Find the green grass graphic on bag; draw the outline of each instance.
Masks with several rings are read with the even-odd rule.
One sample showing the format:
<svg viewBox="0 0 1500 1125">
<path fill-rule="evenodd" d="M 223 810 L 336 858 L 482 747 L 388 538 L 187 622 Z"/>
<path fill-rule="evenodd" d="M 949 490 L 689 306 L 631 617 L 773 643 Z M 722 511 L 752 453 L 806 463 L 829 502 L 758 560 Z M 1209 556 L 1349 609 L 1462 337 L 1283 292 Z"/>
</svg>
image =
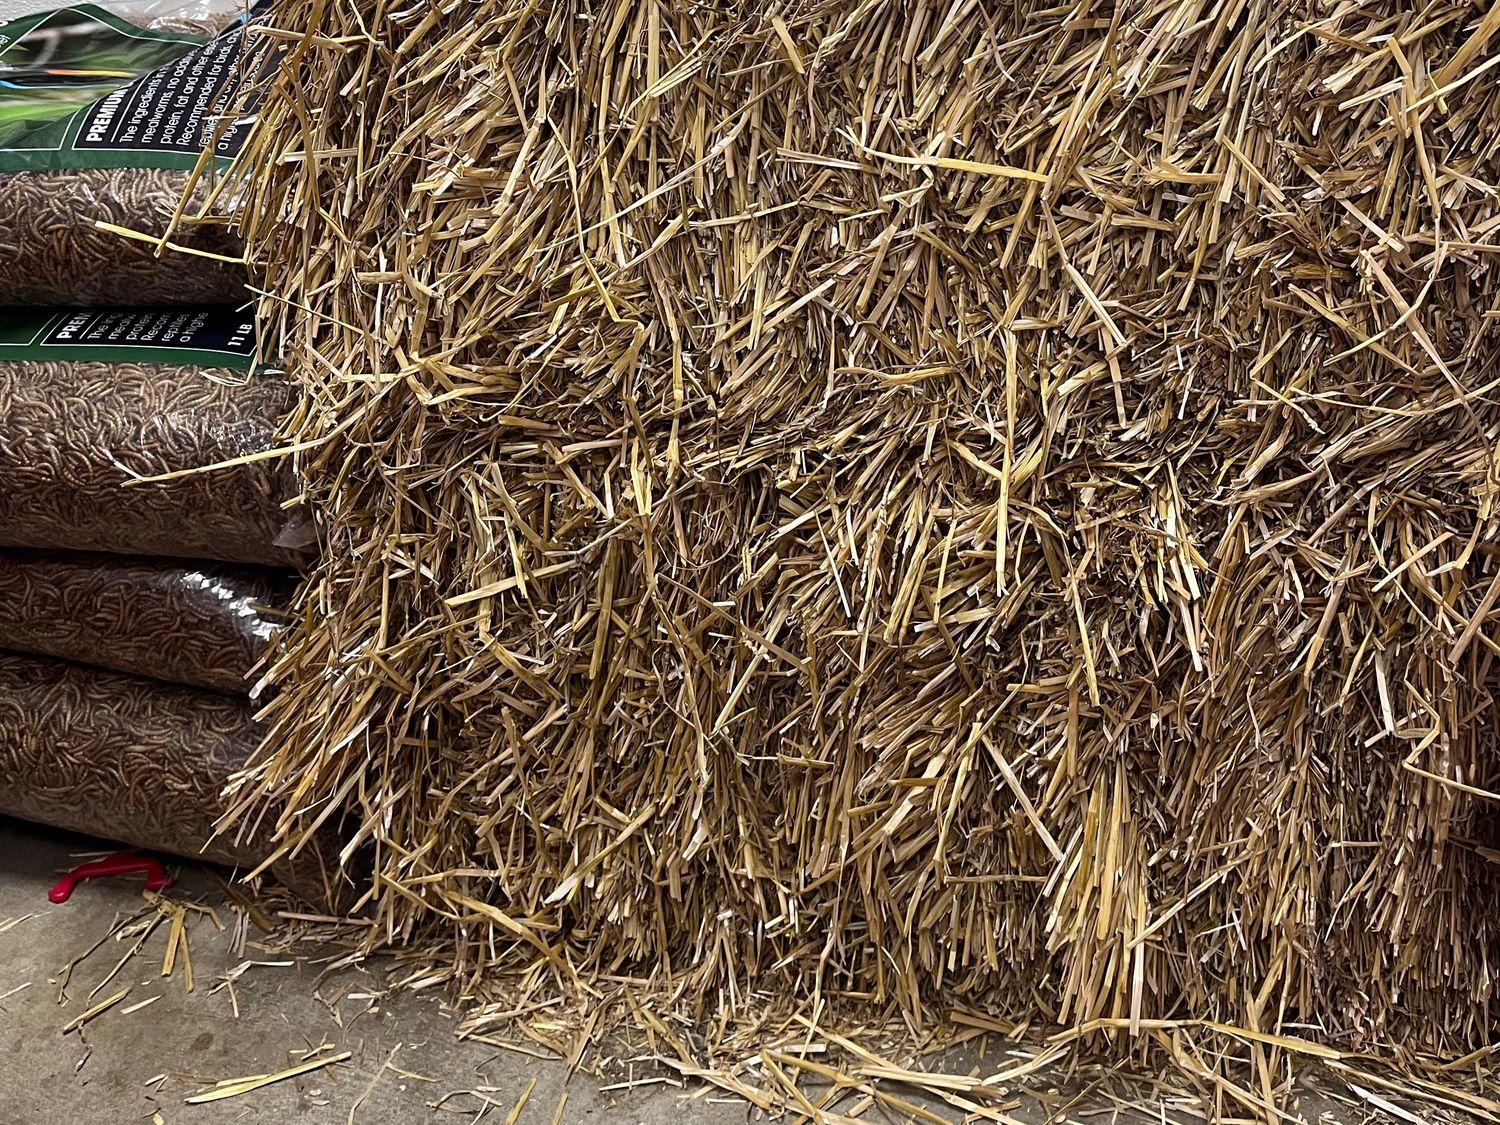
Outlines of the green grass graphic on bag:
<svg viewBox="0 0 1500 1125">
<path fill-rule="evenodd" d="M 206 37 L 141 29 L 94 5 L 80 5 L 32 15 L 0 25 L 0 148 L 28 148 L 43 140 L 46 128 L 142 75 L 172 62 L 206 42 Z"/>
</svg>

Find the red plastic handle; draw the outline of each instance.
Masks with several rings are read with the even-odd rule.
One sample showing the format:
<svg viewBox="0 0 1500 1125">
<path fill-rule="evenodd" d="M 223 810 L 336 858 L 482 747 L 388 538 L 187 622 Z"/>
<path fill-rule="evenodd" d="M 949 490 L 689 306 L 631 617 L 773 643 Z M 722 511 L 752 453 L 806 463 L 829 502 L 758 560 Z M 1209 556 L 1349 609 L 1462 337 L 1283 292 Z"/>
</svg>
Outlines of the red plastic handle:
<svg viewBox="0 0 1500 1125">
<path fill-rule="evenodd" d="M 161 863 L 152 858 L 132 853 L 122 852 L 77 867 L 68 872 L 50 891 L 48 897 L 51 902 L 58 904 L 68 902 L 78 883 L 88 879 L 142 873 L 147 876 L 146 889 L 160 892 L 170 886 L 172 881 L 166 876 Z"/>
</svg>

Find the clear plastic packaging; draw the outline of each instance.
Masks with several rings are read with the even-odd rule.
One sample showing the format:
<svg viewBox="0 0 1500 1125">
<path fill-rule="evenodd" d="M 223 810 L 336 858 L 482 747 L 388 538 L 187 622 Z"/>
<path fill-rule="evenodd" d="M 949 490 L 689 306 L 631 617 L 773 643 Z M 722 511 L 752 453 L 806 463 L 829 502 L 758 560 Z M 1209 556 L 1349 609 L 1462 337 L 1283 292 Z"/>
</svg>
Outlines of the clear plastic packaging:
<svg viewBox="0 0 1500 1125">
<path fill-rule="evenodd" d="M 0 649 L 59 658 L 141 676 L 240 695 L 248 693 L 250 673 L 282 625 L 282 613 L 294 593 L 295 577 L 284 572 L 260 568 L 81 553 L 0 551 Z"/>
<path fill-rule="evenodd" d="M 253 5 L 250 0 L 115 0 L 101 6 L 144 28 L 151 29 L 212 35 L 247 17 Z"/>
<path fill-rule="evenodd" d="M 166 231 L 184 193 L 191 189 L 200 204 L 210 192 L 206 186 L 191 184 L 191 173 L 179 170 L 125 168 L 0 173 L 0 302 L 12 305 L 57 306 L 135 305 L 153 306 L 237 303 L 249 299 L 244 266 L 214 258 L 172 251 L 159 255 L 153 245 L 101 228 L 98 222 L 159 236 Z M 226 227 L 204 224 L 183 227 L 173 238 L 174 244 L 216 255 L 238 257 L 243 245 Z"/>
<path fill-rule="evenodd" d="M 0 546 L 97 552 L 295 566 L 309 524 L 284 507 L 296 489 L 288 462 L 273 455 L 280 421 L 294 403 L 294 389 L 283 373 L 256 369 L 257 349 L 254 316 L 231 307 L 207 309 L 38 311 L 0 308 Z"/>
<path fill-rule="evenodd" d="M 292 566 L 298 559 L 291 519 L 282 506 L 292 492 L 288 471 L 277 461 L 259 459 L 207 472 L 193 471 L 272 449 L 279 420 L 292 404 L 292 386 L 282 375 L 249 375 L 195 365 L 63 361 L 0 363 L 0 546 L 89 551 Z M 141 481 L 171 473 L 186 473 L 169 480 Z"/>
<path fill-rule="evenodd" d="M 216 825 L 227 809 L 224 791 L 232 776 L 246 764 L 263 736 L 247 700 L 42 658 L 0 653 L 0 813 L 161 852 L 249 868 L 266 861 L 271 851 L 264 839 L 215 834 Z M 336 898 L 329 866 L 334 854 L 331 836 L 271 870 L 278 879 L 311 900 L 327 903 Z"/>
<path fill-rule="evenodd" d="M 269 59 L 269 42 L 246 36 L 243 4 L 149 0 L 112 9 L 63 7 L 0 24 L 0 304 L 162 306 L 248 300 L 240 240 L 229 227 L 232 203 L 218 194 L 217 176 L 249 134 L 249 121 L 238 110 L 242 91 L 254 87 Z M 215 156 L 199 168 L 208 145 Z"/>
<path fill-rule="evenodd" d="M 229 864 L 255 864 L 267 857 L 265 848 L 213 837 L 215 824 L 226 808 L 221 793 L 232 774 L 247 761 L 261 737 L 248 702 L 226 696 L 41 658 L 0 653 L 0 810 L 21 818 L 180 855 L 202 857 Z"/>
</svg>

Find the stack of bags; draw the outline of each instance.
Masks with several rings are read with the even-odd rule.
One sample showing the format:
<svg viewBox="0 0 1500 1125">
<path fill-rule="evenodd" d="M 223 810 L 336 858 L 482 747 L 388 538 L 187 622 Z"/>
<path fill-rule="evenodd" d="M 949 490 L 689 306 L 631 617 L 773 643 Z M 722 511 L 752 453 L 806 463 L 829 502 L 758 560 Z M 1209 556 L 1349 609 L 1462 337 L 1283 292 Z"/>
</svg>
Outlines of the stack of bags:
<svg viewBox="0 0 1500 1125">
<path fill-rule="evenodd" d="M 218 835 L 226 785 L 260 742 L 251 697 L 254 670 L 283 621 L 309 535 L 295 508 L 296 481 L 270 450 L 293 395 L 284 375 L 260 369 L 243 271 L 228 227 L 194 223 L 171 237 L 196 253 L 169 248 L 164 239 L 182 209 L 208 202 L 215 189 L 214 163 L 235 153 L 245 128 L 222 113 L 257 64 L 241 21 L 214 36 L 138 26 L 90 5 L 41 13 L 0 27 L 0 306 L 0 599 L 0 812 L 166 852 L 252 868 L 267 861 L 271 849 L 252 832 Z M 307 893 L 323 897 L 322 861 L 314 855 L 283 864 L 278 871 Z"/>
</svg>

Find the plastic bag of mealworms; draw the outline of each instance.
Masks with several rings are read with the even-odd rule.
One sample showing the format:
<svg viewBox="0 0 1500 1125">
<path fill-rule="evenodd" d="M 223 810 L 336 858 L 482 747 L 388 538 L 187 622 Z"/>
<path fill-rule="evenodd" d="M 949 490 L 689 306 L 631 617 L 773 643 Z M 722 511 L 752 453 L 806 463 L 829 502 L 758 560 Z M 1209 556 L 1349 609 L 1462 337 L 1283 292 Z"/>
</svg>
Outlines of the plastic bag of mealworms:
<svg viewBox="0 0 1500 1125">
<path fill-rule="evenodd" d="M 0 312 L 0 547 L 45 548 L 295 566 L 307 541 L 308 523 L 287 506 L 295 492 L 293 473 L 282 458 L 272 456 L 279 421 L 293 405 L 293 387 L 282 373 L 254 368 L 254 333 L 252 319 L 231 309 L 60 313 Z"/>
<path fill-rule="evenodd" d="M 142 28 L 96 5 L 62 7 L 0 25 L 0 304 L 137 306 L 237 302 L 247 298 L 240 242 L 224 220 L 182 222 L 172 234 L 174 250 L 159 244 L 180 212 L 190 217 L 206 210 L 218 190 L 215 172 L 238 152 L 250 125 L 226 111 L 269 58 L 266 39 L 249 40 L 242 20 L 212 38 L 159 26 Z"/>
<path fill-rule="evenodd" d="M 234 773 L 244 767 L 263 735 L 247 700 L 44 658 L 0 653 L 0 813 L 172 854 L 253 868 L 267 859 L 271 850 L 262 839 L 215 834 L 215 827 L 228 808 L 224 790 Z M 331 846 L 312 847 L 271 869 L 278 878 L 311 899 L 331 899 L 324 857 L 334 855 Z"/>
<path fill-rule="evenodd" d="M 265 568 L 81 553 L 34 551 L 0 551 L 0 649 L 55 657 L 142 676 L 241 695 L 248 694 L 250 674 L 280 628 L 295 587 L 295 575 Z"/>
<path fill-rule="evenodd" d="M 247 0 L 112 0 L 102 6 L 109 12 L 143 29 L 176 31 L 211 36 L 244 16 L 253 5 Z"/>
</svg>

